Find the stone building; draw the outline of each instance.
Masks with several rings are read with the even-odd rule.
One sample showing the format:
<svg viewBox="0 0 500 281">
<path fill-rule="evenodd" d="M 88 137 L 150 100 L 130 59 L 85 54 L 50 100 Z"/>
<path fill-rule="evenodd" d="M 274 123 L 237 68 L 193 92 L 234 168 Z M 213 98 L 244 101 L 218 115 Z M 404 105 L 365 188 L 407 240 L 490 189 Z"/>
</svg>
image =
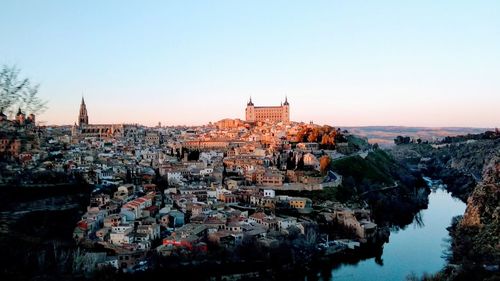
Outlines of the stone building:
<svg viewBox="0 0 500 281">
<path fill-rule="evenodd" d="M 34 113 L 27 116 L 19 108 L 14 120 L 9 120 L 6 114 L 4 114 L 3 109 L 0 108 L 0 157 L 13 157 L 17 158 L 22 152 L 28 152 L 32 149 L 38 146 L 38 137 L 36 136 L 35 117 Z"/>
<path fill-rule="evenodd" d="M 124 124 L 89 124 L 89 119 L 87 110 L 85 102 L 83 96 L 82 98 L 79 113 L 78 121 L 78 125 L 75 124 L 72 129 L 72 136 L 75 140 L 80 138 L 91 137 L 101 138 L 108 137 L 112 137 L 123 136 L 124 130 Z"/>
<path fill-rule="evenodd" d="M 250 98 L 245 111 L 246 117 L 246 122 L 279 122 L 288 123 L 290 120 L 290 105 L 285 97 L 285 102 L 278 106 L 255 106 Z"/>
</svg>

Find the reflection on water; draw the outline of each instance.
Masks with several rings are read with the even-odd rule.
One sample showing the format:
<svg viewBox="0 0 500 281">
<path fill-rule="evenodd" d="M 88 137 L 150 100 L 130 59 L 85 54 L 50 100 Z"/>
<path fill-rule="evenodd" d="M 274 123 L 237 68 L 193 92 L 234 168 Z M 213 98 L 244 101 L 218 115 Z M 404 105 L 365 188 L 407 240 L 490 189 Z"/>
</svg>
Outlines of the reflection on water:
<svg viewBox="0 0 500 281">
<path fill-rule="evenodd" d="M 421 211 L 416 214 L 412 223 L 412 224 L 414 227 L 415 228 L 421 228 L 425 227 L 425 226 L 422 215 L 422 211 Z"/>
<path fill-rule="evenodd" d="M 455 216 L 464 214 L 465 204 L 459 200 L 454 198 L 444 190 L 439 189 L 433 191 L 429 196 L 429 204 L 427 209 L 423 210 L 416 215 L 411 225 L 403 229 L 392 231 L 388 243 L 384 245 L 383 254 L 379 257 L 363 260 L 356 264 L 344 264 L 332 270 L 331 275 L 322 275 L 328 279 L 337 281 L 350 280 L 370 281 L 403 280 L 412 272 L 421 275 L 426 272 L 434 273 L 440 270 L 445 263 L 444 257 L 448 245 L 447 241 L 449 237 L 446 229 L 451 223 L 451 219 Z"/>
</svg>

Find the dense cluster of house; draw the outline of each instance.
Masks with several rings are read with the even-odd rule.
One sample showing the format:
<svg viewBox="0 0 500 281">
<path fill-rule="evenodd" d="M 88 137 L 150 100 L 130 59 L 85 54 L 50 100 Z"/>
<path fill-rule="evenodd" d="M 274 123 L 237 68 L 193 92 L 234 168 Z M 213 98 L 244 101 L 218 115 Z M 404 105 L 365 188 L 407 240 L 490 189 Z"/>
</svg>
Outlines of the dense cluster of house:
<svg viewBox="0 0 500 281">
<path fill-rule="evenodd" d="M 207 252 L 209 244 L 224 247 L 235 247 L 244 243 L 260 243 L 267 246 L 278 242 L 267 234 L 272 231 L 285 235 L 291 227 L 304 234 L 304 224 L 311 221 L 301 216 L 312 212 L 314 202 L 309 198 L 284 195 L 286 191 L 317 190 L 336 187 L 342 183 L 342 177 L 330 171 L 324 175 L 319 172 L 319 157 L 326 156 L 333 158 L 343 157 L 339 152 L 321 150 L 316 143 L 299 143 L 291 147 L 289 133 L 294 131 L 294 126 L 310 126 L 302 124 L 264 124 L 254 127 L 249 127 L 242 123 L 237 127 L 226 128 L 218 124 L 194 128 L 153 128 L 137 127 L 128 134 L 126 130 L 122 137 L 104 139 L 90 138 L 71 140 L 66 165 L 84 175 L 87 181 L 96 185 L 90 204 L 75 229 L 74 236 L 77 241 L 98 243 L 116 254 L 110 255 L 101 255 L 95 266 L 112 266 L 131 269 L 137 268 L 151 250 L 164 257 L 180 252 Z M 356 211 L 343 207 L 322 214 L 327 222 L 333 220 L 355 230 L 361 240 L 373 234 L 377 226 L 370 221 L 369 214 L 361 210 Z M 296 161 L 301 157 L 305 168 L 287 170 L 287 162 Z M 104 192 L 106 186 L 119 186 L 112 194 Z M 207 145 L 212 140 L 217 140 L 216 144 Z M 264 144 L 261 138 L 267 138 L 268 143 Z"/>
<path fill-rule="evenodd" d="M 286 235 L 293 228 L 296 232 L 305 233 L 305 224 L 312 223 L 308 216 L 313 210 L 314 203 L 310 198 L 294 196 L 289 192 L 314 191 L 337 187 L 342 184 L 342 175 L 321 168 L 321 160 L 328 157 L 329 161 L 345 157 L 340 149 L 325 149 L 317 141 L 305 142 L 298 132 L 315 129 L 318 125 L 289 122 L 246 122 L 236 119 L 225 119 L 210 125 L 195 127 L 148 127 L 137 125 L 88 125 L 84 109 L 80 129 L 75 132 L 76 126 L 38 128 L 37 149 L 26 149 L 15 156 L 20 168 L 26 171 L 77 175 L 95 187 L 86 211 L 76 225 L 73 235 L 76 241 L 87 247 L 101 246 L 101 251 L 94 250 L 87 253 L 87 271 L 104 266 L 134 270 L 147 268 L 146 258 L 151 251 L 163 256 L 182 253 L 207 253 L 210 244 L 228 248 L 247 243 L 258 243 L 267 246 L 277 243 L 276 234 Z M 361 241 L 370 237 L 377 227 L 370 219 L 369 212 L 337 206 L 320 212 L 326 222 L 334 221 L 353 230 Z M 31 184 L 32 177 L 24 177 L 24 184 Z"/>
<path fill-rule="evenodd" d="M 304 209 L 311 208 L 312 200 L 305 198 L 296 198 L 284 196 L 275 196 L 274 190 L 264 190 L 239 196 L 232 203 L 226 203 L 225 194 L 216 189 L 188 189 L 168 188 L 161 194 L 155 184 L 140 185 L 126 184 L 118 187 L 117 191 L 111 195 L 97 191 L 93 193 L 87 211 L 81 218 L 74 230 L 74 238 L 79 242 L 96 242 L 116 253 L 111 256 L 101 256 L 104 260 L 95 263 L 95 267 L 109 265 L 131 269 L 144 259 L 148 251 L 155 250 L 162 255 L 171 255 L 175 250 L 207 252 L 207 242 L 226 247 L 238 246 L 245 241 L 269 243 L 265 236 L 268 231 L 286 231 L 293 226 L 303 232 L 304 228 L 296 217 L 267 214 L 254 206 L 264 206 L 264 199 L 273 204 L 277 202 L 286 202 L 291 208 Z M 244 197 L 250 200 L 246 206 L 238 204 Z"/>
</svg>

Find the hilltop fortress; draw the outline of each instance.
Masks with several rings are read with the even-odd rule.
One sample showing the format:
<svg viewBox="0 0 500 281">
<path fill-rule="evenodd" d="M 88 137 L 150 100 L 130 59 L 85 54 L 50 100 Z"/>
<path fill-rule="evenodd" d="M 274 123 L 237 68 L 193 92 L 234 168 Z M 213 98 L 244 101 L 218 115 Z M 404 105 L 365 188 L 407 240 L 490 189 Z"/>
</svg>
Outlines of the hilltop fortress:
<svg viewBox="0 0 500 281">
<path fill-rule="evenodd" d="M 288 123 L 290 120 L 290 105 L 285 97 L 285 102 L 278 106 L 254 106 L 251 97 L 247 104 L 245 112 L 246 120 L 248 122 L 279 122 Z"/>
</svg>

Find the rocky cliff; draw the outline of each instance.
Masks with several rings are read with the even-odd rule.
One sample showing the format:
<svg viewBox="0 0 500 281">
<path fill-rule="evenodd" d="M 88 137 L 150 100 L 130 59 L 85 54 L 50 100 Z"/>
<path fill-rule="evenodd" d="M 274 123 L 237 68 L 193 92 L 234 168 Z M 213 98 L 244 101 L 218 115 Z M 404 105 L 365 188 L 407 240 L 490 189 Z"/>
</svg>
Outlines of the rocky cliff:
<svg viewBox="0 0 500 281">
<path fill-rule="evenodd" d="M 408 163 L 417 171 L 434 179 L 440 179 L 447 185 L 447 189 L 454 195 L 467 202 L 467 207 L 463 217 L 456 217 L 449 229 L 451 237 L 451 250 L 448 258 L 449 264 L 444 271 L 438 274 L 434 280 L 500 280 L 500 140 L 471 140 L 464 142 L 435 146 L 414 144 L 398 146 L 392 150 L 392 154 L 400 161 Z"/>
<path fill-rule="evenodd" d="M 500 217 L 500 207 L 499 203 L 500 197 L 500 158 L 495 156 L 485 168 L 483 175 L 483 180 L 475 189 L 467 201 L 467 208 L 460 224 L 463 227 L 469 227 L 473 226 L 483 228 L 486 224 L 497 223 Z"/>
<path fill-rule="evenodd" d="M 490 162 L 492 158 L 500 156 L 500 139 L 491 140 L 489 139 L 481 139 L 457 143 L 437 145 L 419 144 L 412 144 L 396 146 L 391 151 L 392 155 L 399 161 L 412 165 L 413 169 L 421 172 L 425 175 L 435 179 L 440 179 L 447 185 L 447 189 L 455 196 L 466 202 L 478 183 L 482 181 L 482 173 L 486 164 Z"/>
<path fill-rule="evenodd" d="M 463 217 L 457 217 L 449 228 L 451 239 L 451 251 L 448 257 L 449 265 L 432 280 L 500 280 L 500 139 L 473 139 L 462 142 L 430 146 L 415 144 L 403 145 L 396 147 L 391 151 L 395 158 L 412 166 L 414 170 L 434 179 L 441 179 L 454 196 L 458 197 L 467 202 L 467 206 Z"/>
<path fill-rule="evenodd" d="M 500 280 L 500 271 L 499 267 L 500 263 L 500 157 L 495 157 L 486 165 L 485 165 L 482 182 L 478 184 L 467 201 L 467 207 L 463 218 L 450 228 L 450 234 L 452 238 L 452 255 L 450 258 L 450 263 L 459 265 L 458 270 L 448 272 L 451 280 Z"/>
</svg>

